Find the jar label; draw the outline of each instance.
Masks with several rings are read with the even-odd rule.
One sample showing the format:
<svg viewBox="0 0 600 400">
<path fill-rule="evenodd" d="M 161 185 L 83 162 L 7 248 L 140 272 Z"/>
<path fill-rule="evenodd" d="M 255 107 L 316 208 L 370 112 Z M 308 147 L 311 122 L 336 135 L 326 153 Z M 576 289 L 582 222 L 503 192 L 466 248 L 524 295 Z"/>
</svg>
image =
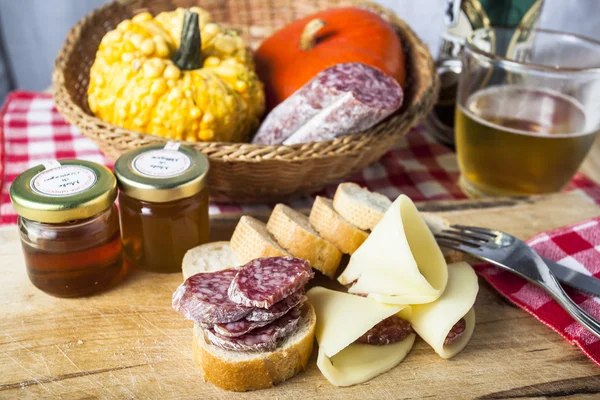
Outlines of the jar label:
<svg viewBox="0 0 600 400">
<path fill-rule="evenodd" d="M 75 165 L 63 165 L 61 166 L 44 170 L 34 176 L 31 181 L 30 185 L 33 190 L 37 193 L 45 196 L 62 197 L 73 195 L 84 191 L 92 187 L 97 182 L 97 177 L 93 170 L 86 167 Z"/>
<path fill-rule="evenodd" d="M 176 150 L 171 150 L 165 149 L 154 150 L 145 152 L 135 157 L 132 163 L 133 170 L 143 176 L 155 178 L 167 178 L 179 175 L 189 169 L 192 163 L 191 159 L 183 153 Z"/>
</svg>

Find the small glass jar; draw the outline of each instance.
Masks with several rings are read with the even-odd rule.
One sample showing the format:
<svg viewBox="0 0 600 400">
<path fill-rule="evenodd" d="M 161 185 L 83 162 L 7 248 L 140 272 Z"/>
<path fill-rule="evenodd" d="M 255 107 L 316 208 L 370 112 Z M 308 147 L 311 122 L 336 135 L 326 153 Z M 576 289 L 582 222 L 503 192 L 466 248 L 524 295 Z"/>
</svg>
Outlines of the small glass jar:
<svg viewBox="0 0 600 400">
<path fill-rule="evenodd" d="M 19 216 L 18 223 L 27 272 L 31 282 L 42 291 L 57 297 L 77 297 L 90 295 L 106 289 L 122 279 L 126 272 L 122 257 L 122 248 L 117 210 L 114 204 L 117 193 L 116 179 L 109 169 L 96 163 L 80 160 L 61 160 L 34 167 L 19 175 L 11 186 L 10 195 L 14 208 Z"/>
<path fill-rule="evenodd" d="M 126 261 L 141 269 L 161 273 L 180 272 L 183 258 L 187 250 L 209 241 L 208 191 L 206 187 L 206 180 L 209 168 L 208 160 L 203 154 L 189 147 L 170 142 L 166 144 L 155 144 L 141 147 L 126 153 L 119 158 L 114 166 L 120 190 L 119 199 L 122 235 Z"/>
</svg>

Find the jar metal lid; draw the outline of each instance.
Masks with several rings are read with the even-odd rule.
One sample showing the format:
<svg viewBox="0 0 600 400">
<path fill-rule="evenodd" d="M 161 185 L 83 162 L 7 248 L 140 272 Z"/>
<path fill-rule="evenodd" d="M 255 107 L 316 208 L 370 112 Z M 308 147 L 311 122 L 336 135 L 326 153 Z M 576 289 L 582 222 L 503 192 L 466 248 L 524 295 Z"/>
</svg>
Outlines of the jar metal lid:
<svg viewBox="0 0 600 400">
<path fill-rule="evenodd" d="M 201 191 L 206 185 L 206 181 L 209 169 L 209 163 L 207 157 L 200 152 L 190 147 L 174 142 L 168 142 L 166 145 L 162 143 L 143 146 L 130 151 L 122 155 L 115 163 L 114 170 L 120 190 L 127 195 L 136 199 L 150 202 L 161 203 L 173 201 L 193 196 Z"/>
<path fill-rule="evenodd" d="M 53 161 L 36 166 L 24 172 L 15 179 L 10 188 L 10 197 L 14 208 L 18 215 L 30 220 L 47 223 L 58 223 L 89 218 L 111 207 L 117 197 L 117 184 L 114 176 L 109 169 L 102 165 L 82 160 L 69 159 L 67 160 Z"/>
</svg>

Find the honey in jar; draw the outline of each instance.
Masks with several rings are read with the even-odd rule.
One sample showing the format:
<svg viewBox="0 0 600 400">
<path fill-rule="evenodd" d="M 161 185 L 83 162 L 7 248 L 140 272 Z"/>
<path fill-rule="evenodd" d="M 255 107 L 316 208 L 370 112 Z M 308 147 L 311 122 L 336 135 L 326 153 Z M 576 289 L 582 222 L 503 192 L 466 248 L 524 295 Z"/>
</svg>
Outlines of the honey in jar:
<svg viewBox="0 0 600 400">
<path fill-rule="evenodd" d="M 93 294 L 112 286 L 127 273 L 123 262 L 118 213 L 114 204 L 117 194 L 116 179 L 109 169 L 96 163 L 80 160 L 60 160 L 33 167 L 17 177 L 10 188 L 11 201 L 19 217 L 18 222 L 25 263 L 30 281 L 41 290 L 56 297 L 79 297 Z"/>
<path fill-rule="evenodd" d="M 172 142 L 165 144 L 155 144 L 141 147 L 126 153 L 117 160 L 114 171 L 120 188 L 119 202 L 124 253 L 127 262 L 141 269 L 159 273 L 180 272 L 183 258 L 187 250 L 209 241 L 208 193 L 206 182 L 209 166 L 207 158 L 199 152 L 189 147 Z"/>
</svg>

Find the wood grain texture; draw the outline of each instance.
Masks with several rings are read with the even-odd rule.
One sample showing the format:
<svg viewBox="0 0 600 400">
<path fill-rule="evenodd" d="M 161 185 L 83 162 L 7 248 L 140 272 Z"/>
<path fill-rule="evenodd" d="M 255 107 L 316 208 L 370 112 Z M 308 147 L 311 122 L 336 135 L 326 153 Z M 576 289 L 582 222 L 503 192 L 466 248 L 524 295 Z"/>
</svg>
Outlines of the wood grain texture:
<svg viewBox="0 0 600 400">
<path fill-rule="evenodd" d="M 290 399 L 407 399 L 426 398 L 431 399 L 600 398 L 600 371 L 579 351 L 524 312 L 508 303 L 482 282 L 476 305 L 477 323 L 472 340 L 464 351 L 451 360 L 441 360 L 423 341 L 418 340 L 406 360 L 395 369 L 364 384 L 349 388 L 334 388 L 322 377 L 315 364 L 314 353 L 307 371 L 273 389 L 234 395 L 204 383 L 191 358 L 192 324 L 170 309 L 171 295 L 181 280 L 180 274 L 163 275 L 135 272 L 118 287 L 101 295 L 83 299 L 59 299 L 48 296 L 34 288 L 27 280 L 15 227 L 0 229 L 0 272 L 3 279 L 0 300 L 0 390 L 0 399 L 50 398 L 149 399 L 175 398 L 180 399 L 260 399 L 267 398 Z M 533 199 L 422 203 L 420 209 L 437 210 L 452 223 L 473 224 L 501 229 L 525 238 L 539 232 L 599 215 L 600 209 L 582 193 L 575 192 Z M 236 221 L 228 221 L 219 226 L 220 235 L 230 232 Z"/>
</svg>

